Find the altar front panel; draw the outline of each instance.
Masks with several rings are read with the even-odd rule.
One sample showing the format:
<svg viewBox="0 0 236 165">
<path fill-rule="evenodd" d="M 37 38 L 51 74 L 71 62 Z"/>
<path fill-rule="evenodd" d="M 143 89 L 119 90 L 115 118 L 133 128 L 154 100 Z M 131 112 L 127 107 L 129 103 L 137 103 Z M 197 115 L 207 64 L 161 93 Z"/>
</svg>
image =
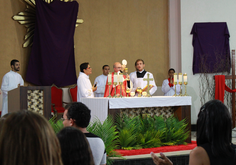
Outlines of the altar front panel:
<svg viewBox="0 0 236 165">
<path fill-rule="evenodd" d="M 191 96 L 180 97 L 166 96 L 155 96 L 153 97 L 134 97 L 114 98 L 106 98 L 102 97 L 88 98 L 83 98 L 82 97 L 81 102 L 88 106 L 88 107 L 91 111 L 91 120 L 92 122 L 94 118 L 99 118 L 102 122 L 106 119 L 109 113 L 108 111 L 116 110 L 120 109 L 135 108 L 157 107 L 176 107 L 185 106 L 190 107 L 191 105 Z"/>
</svg>

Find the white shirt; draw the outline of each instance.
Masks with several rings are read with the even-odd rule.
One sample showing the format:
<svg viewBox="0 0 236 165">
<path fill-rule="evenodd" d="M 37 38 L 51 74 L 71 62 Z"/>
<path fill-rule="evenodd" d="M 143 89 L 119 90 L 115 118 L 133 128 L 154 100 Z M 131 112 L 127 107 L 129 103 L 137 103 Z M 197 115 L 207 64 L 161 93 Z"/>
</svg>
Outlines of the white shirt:
<svg viewBox="0 0 236 165">
<path fill-rule="evenodd" d="M 80 102 L 81 102 L 81 98 L 84 97 L 88 98 L 89 97 L 93 98 L 94 96 L 94 94 L 92 90 L 92 86 L 90 80 L 89 81 L 89 76 L 82 72 L 80 72 L 79 75 L 77 82 L 77 88 L 78 86 L 77 95 L 77 101 Z"/>
<path fill-rule="evenodd" d="M 103 75 L 101 75 L 97 77 L 96 78 L 94 82 L 94 84 L 97 83 L 97 90 L 95 92 L 95 97 L 104 97 L 105 88 L 107 79 L 107 76 L 102 74 Z"/>
<path fill-rule="evenodd" d="M 149 78 L 153 78 L 153 80 L 148 82 L 150 83 L 149 84 L 154 86 L 149 90 L 150 95 L 153 95 L 157 89 L 157 86 L 156 86 L 154 78 L 152 73 L 148 72 L 147 71 L 143 78 L 137 78 L 137 74 L 136 71 L 131 73 L 130 74 L 130 80 L 131 80 L 133 84 L 133 88 L 132 91 L 135 92 L 138 87 L 141 87 L 142 89 L 147 85 L 147 81 L 142 80 L 145 78 L 147 78 L 147 74 L 149 73 Z M 140 72 L 141 74 L 144 70 Z"/>
<path fill-rule="evenodd" d="M 3 96 L 2 107 L 2 111 L 1 116 L 2 116 L 8 113 L 8 91 L 12 90 L 18 87 L 19 83 L 22 87 L 24 84 L 24 82 L 21 75 L 19 73 L 12 71 L 11 71 L 7 73 L 3 76 L 1 88 Z"/>
<path fill-rule="evenodd" d="M 169 82 L 168 79 L 165 79 L 163 82 L 162 87 L 162 91 L 164 94 L 164 96 L 173 96 L 175 93 L 175 85 L 172 87 L 169 86 Z M 178 83 L 178 79 L 177 81 L 176 90 L 176 94 L 179 95 L 180 93 L 180 85 Z"/>
</svg>

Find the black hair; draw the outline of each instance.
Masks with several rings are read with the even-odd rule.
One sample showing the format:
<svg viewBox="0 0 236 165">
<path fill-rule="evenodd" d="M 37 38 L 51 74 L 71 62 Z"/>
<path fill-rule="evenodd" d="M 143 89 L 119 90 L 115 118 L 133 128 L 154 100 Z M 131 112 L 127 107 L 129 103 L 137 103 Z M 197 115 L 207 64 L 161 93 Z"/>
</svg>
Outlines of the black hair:
<svg viewBox="0 0 236 165">
<path fill-rule="evenodd" d="M 175 74 L 175 69 L 171 68 L 168 70 L 168 74 L 171 70 L 174 71 Z"/>
<path fill-rule="evenodd" d="M 80 71 L 83 72 L 85 71 L 83 71 L 85 68 L 86 70 L 89 64 L 88 62 L 84 62 L 86 63 L 82 63 L 80 66 Z"/>
<path fill-rule="evenodd" d="M 64 165 L 73 165 L 77 164 L 90 165 L 94 165 L 93 158 L 89 144 L 85 136 L 81 131 L 74 127 L 64 127 L 57 135 L 57 136 L 59 140 L 61 148 L 61 157 Z"/>
<path fill-rule="evenodd" d="M 231 146 L 232 130 L 232 126 L 231 117 L 227 107 L 220 101 L 218 100 L 213 100 L 206 103 L 202 106 L 198 115 L 197 126 L 197 145 L 200 146 L 206 143 L 210 144 L 211 148 L 211 150 L 214 156 L 230 156 L 233 154 L 233 150 Z"/>
<path fill-rule="evenodd" d="M 109 65 L 105 65 L 102 67 L 103 71 L 105 67 L 109 67 Z"/>
<path fill-rule="evenodd" d="M 71 107 L 72 103 L 67 103 L 69 104 L 66 104 L 64 108 L 66 109 L 64 110 L 67 110 Z"/>
<path fill-rule="evenodd" d="M 84 104 L 80 102 L 74 102 L 74 104 L 73 102 L 68 110 L 67 115 L 68 120 L 69 119 L 73 119 L 76 125 L 77 126 L 82 128 L 86 128 L 89 124 L 91 118 L 91 114 L 90 114 L 91 112 L 88 107 Z"/>
<path fill-rule="evenodd" d="M 16 62 L 20 62 L 18 60 L 14 59 L 12 61 L 11 59 L 10 66 L 14 65 L 12 66 L 14 66 Z"/>
<path fill-rule="evenodd" d="M 136 66 L 138 61 L 142 61 L 144 65 L 144 60 L 140 59 L 137 59 L 135 62 L 135 66 Z"/>
</svg>

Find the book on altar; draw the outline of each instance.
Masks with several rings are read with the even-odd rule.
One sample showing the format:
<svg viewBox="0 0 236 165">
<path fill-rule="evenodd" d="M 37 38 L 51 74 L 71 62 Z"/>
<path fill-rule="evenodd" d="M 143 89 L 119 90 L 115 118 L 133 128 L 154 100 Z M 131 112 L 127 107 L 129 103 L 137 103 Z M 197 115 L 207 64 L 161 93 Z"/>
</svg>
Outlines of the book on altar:
<svg viewBox="0 0 236 165">
<path fill-rule="evenodd" d="M 142 91 L 146 91 L 147 89 L 147 84 L 142 90 Z M 154 86 L 154 85 L 149 84 L 149 88 L 155 87 Z"/>
</svg>

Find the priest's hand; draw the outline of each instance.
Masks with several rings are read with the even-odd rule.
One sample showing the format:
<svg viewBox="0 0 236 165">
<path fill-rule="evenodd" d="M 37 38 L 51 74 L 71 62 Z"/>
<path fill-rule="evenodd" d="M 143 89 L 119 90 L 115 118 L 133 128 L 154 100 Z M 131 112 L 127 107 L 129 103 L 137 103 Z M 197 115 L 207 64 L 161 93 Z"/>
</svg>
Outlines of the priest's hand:
<svg viewBox="0 0 236 165">
<path fill-rule="evenodd" d="M 173 76 L 170 76 L 170 83 L 173 84 Z"/>
<path fill-rule="evenodd" d="M 126 65 L 122 65 L 121 68 L 121 70 L 123 73 L 126 67 Z"/>
<path fill-rule="evenodd" d="M 151 154 L 153 161 L 156 165 L 173 165 L 173 163 L 162 153 L 160 153 L 160 156 L 163 158 L 160 158 L 157 156 L 152 152 L 149 154 Z"/>
<path fill-rule="evenodd" d="M 95 83 L 92 88 L 93 92 L 97 90 L 97 85 L 95 88 Z"/>
</svg>

